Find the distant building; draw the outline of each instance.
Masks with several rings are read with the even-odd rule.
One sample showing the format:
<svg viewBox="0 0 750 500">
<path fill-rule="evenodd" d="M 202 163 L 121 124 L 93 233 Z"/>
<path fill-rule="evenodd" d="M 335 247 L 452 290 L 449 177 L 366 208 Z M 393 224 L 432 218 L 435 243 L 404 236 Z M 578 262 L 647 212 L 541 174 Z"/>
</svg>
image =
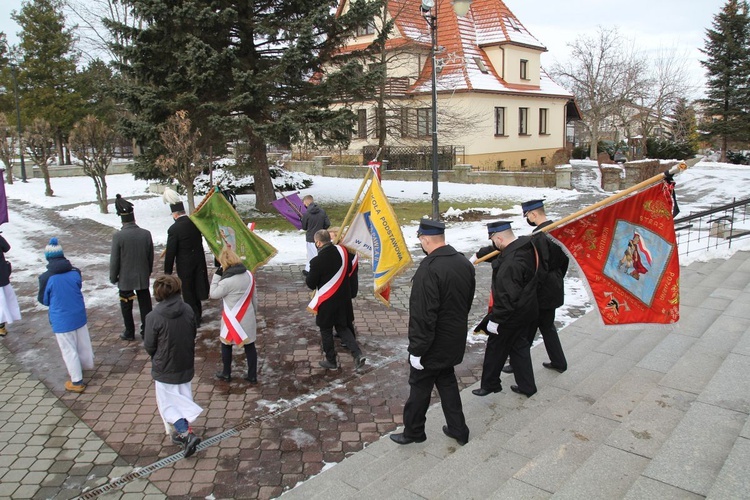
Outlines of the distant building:
<svg viewBox="0 0 750 500">
<path fill-rule="evenodd" d="M 449 0 L 437 0 L 438 48 L 437 58 L 438 136 L 441 156 L 450 145 L 458 162 L 470 164 L 481 170 L 519 169 L 549 164 L 555 152 L 568 146 L 566 135 L 567 123 L 581 118 L 571 93 L 553 81 L 540 65 L 540 55 L 547 50 L 522 24 L 501 0 L 475 0 L 465 18 L 456 15 Z M 351 145 L 352 150 L 374 151 L 384 130 L 387 135 L 386 145 L 412 151 L 421 148 L 426 162 L 430 152 L 432 131 L 431 36 L 429 23 L 420 12 L 420 0 L 389 0 L 387 17 L 395 21 L 395 27 L 385 47 L 385 54 L 367 61 L 372 64 L 384 61 L 386 78 L 384 88 L 371 101 L 350 103 L 359 117 Z M 384 20 L 376 19 L 374 25 L 357 33 L 345 50 L 360 49 L 370 44 L 380 31 Z M 339 12 L 346 12 L 350 0 L 340 0 Z M 383 116 L 378 113 L 377 98 L 382 94 Z"/>
</svg>

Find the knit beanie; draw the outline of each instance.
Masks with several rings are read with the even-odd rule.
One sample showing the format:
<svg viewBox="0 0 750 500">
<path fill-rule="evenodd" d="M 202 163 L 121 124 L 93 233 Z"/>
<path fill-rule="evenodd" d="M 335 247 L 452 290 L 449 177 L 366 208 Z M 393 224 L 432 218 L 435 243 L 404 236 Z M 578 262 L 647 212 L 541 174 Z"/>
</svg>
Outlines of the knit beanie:
<svg viewBox="0 0 750 500">
<path fill-rule="evenodd" d="M 54 258 L 64 257 L 63 250 L 62 246 L 59 243 L 57 238 L 53 236 L 50 240 L 48 244 L 45 248 L 45 256 L 48 261 Z"/>
</svg>

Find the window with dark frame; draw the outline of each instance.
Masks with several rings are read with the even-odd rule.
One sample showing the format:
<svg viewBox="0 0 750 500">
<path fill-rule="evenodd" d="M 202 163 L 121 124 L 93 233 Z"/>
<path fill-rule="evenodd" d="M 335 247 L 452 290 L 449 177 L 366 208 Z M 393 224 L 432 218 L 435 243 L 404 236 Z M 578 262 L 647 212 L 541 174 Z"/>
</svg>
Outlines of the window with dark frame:
<svg viewBox="0 0 750 500">
<path fill-rule="evenodd" d="M 417 112 L 417 137 L 421 137 L 428 136 L 432 134 L 432 108 L 421 108 L 416 110 Z"/>
<path fill-rule="evenodd" d="M 495 136 L 505 136 L 505 113 L 506 107 L 495 107 Z"/>
<path fill-rule="evenodd" d="M 539 135 L 548 135 L 548 108 L 539 108 Z"/>
<path fill-rule="evenodd" d="M 519 108 L 519 135 L 528 135 L 528 114 L 529 108 Z"/>
<path fill-rule="evenodd" d="M 357 36 L 363 36 L 370 35 L 375 33 L 375 28 L 374 24 L 370 23 L 369 22 L 366 26 L 357 28 L 356 33 Z"/>
<path fill-rule="evenodd" d="M 528 78 L 527 72 L 528 70 L 528 60 L 521 59 L 520 62 L 520 79 L 525 80 L 529 79 Z"/>
</svg>

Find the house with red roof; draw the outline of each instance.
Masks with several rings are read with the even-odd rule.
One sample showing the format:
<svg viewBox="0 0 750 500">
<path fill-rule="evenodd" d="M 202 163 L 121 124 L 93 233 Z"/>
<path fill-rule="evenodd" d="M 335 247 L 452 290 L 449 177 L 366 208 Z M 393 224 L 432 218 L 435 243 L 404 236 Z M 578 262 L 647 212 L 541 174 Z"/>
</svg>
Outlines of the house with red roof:
<svg viewBox="0 0 750 500">
<path fill-rule="evenodd" d="M 439 152 L 443 156 L 448 148 L 457 163 L 468 164 L 479 170 L 514 170 L 550 164 L 553 154 L 566 146 L 566 124 L 581 117 L 570 92 L 554 82 L 541 66 L 541 54 L 548 49 L 531 34 L 501 0 L 474 0 L 466 16 L 460 18 L 454 11 L 451 0 L 436 0 L 436 7 L 425 16 L 420 8 L 421 0 L 388 0 L 384 19 L 375 19 L 373 25 L 354 35 L 345 50 L 362 49 L 372 43 L 386 21 L 393 20 L 394 26 L 385 45 L 385 53 L 376 55 L 371 62 L 385 66 L 385 79 L 380 91 L 371 101 L 348 103 L 359 116 L 350 148 L 376 152 L 384 133 L 385 145 L 391 148 L 423 147 L 430 155 L 432 131 L 432 74 L 430 13 L 434 16 L 437 32 L 436 75 Z M 346 12 L 349 0 L 340 0 L 339 12 Z"/>
</svg>

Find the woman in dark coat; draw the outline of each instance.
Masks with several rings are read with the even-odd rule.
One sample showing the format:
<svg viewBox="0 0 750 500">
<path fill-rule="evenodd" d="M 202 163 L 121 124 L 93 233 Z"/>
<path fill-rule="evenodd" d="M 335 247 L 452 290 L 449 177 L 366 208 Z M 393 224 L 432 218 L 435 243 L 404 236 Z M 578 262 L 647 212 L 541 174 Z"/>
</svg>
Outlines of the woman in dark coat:
<svg viewBox="0 0 750 500">
<path fill-rule="evenodd" d="M 11 247 L 7 241 L 0 234 L 0 336 L 4 337 L 7 334 L 6 323 L 11 323 L 21 319 L 20 311 L 15 292 L 10 284 L 11 264 L 5 258 L 5 253 L 9 251 Z"/>
</svg>

